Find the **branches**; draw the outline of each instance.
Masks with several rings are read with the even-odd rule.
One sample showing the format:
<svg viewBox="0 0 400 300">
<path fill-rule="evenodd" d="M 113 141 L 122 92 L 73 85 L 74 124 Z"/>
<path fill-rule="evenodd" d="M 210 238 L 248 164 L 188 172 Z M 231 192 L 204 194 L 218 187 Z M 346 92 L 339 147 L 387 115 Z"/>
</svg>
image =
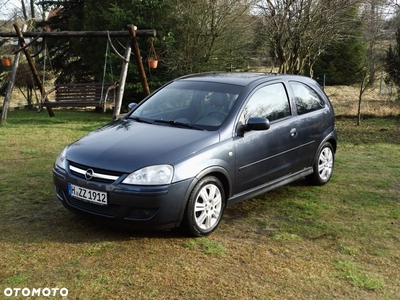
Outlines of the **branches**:
<svg viewBox="0 0 400 300">
<path fill-rule="evenodd" d="M 280 60 L 280 72 L 286 73 L 287 72 L 298 74 L 303 72 L 306 61 L 317 53 L 322 53 L 325 48 L 334 40 L 338 38 L 348 22 L 344 17 L 348 11 L 358 6 L 358 0 L 334 0 L 330 1 L 314 0 L 265 0 L 259 2 L 258 7 L 263 17 L 264 29 L 276 58 Z"/>
<path fill-rule="evenodd" d="M 213 69 L 225 69 L 226 66 L 231 64 L 234 56 L 246 45 L 252 40 L 252 30 L 249 29 L 253 23 L 254 19 L 250 13 L 251 1 L 235 0 L 216 0 L 212 1 L 206 0 L 193 1 L 181 0 L 172 0 L 170 3 L 174 9 L 171 13 L 170 25 L 172 29 L 171 34 L 167 36 L 169 42 L 167 51 L 169 60 L 164 62 L 171 72 L 175 71 L 182 74 L 203 71 Z"/>
</svg>

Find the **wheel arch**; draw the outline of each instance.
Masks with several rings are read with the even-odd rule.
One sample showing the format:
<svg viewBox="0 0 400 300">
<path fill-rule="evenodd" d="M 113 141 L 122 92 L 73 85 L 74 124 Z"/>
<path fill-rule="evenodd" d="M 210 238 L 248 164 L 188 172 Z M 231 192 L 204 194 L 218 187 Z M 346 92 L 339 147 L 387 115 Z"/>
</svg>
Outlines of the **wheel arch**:
<svg viewBox="0 0 400 300">
<path fill-rule="evenodd" d="M 313 172 L 305 177 L 308 183 L 312 185 L 316 185 L 320 186 L 326 184 L 330 179 L 332 175 L 334 162 L 335 152 L 336 154 L 337 141 L 335 136 L 331 135 L 326 138 L 320 143 L 319 147 L 318 147 L 311 165 Z M 327 147 L 328 144 L 333 153 L 331 170 L 330 171 L 329 177 L 328 179 L 322 178 L 320 177 L 319 170 L 319 166 L 317 166 L 321 154 L 324 147 Z"/>
<path fill-rule="evenodd" d="M 336 153 L 337 145 L 337 140 L 335 138 L 331 137 L 329 138 L 323 142 L 328 142 L 332 145 L 334 152 L 335 153 Z M 322 142 L 321 146 L 323 144 Z"/>
<path fill-rule="evenodd" d="M 219 166 L 213 166 L 208 168 L 201 171 L 196 177 L 197 181 L 198 181 L 207 176 L 213 176 L 219 179 L 223 186 L 225 195 L 225 204 L 224 202 L 225 206 L 230 195 L 232 186 L 232 181 L 229 174 L 227 170 Z M 192 186 L 190 190 L 194 189 L 193 188 Z"/>
<path fill-rule="evenodd" d="M 334 134 L 330 134 L 332 135 L 327 136 L 319 145 L 316 152 L 314 157 L 313 162 L 314 163 L 317 158 L 318 160 L 319 151 L 320 153 L 321 149 L 325 143 L 330 143 L 332 146 L 334 154 L 336 154 L 337 146 L 337 139 L 335 135 Z"/>
<path fill-rule="evenodd" d="M 213 166 L 203 170 L 195 176 L 190 184 L 187 189 L 184 196 L 184 201 L 183 201 L 179 218 L 181 221 L 185 212 L 190 195 L 198 182 L 203 178 L 207 176 L 214 176 L 219 179 L 223 186 L 225 195 L 225 201 L 224 205 L 227 206 L 227 201 L 230 196 L 231 191 L 232 187 L 232 181 L 227 170 L 221 167 L 217 166 Z"/>
</svg>

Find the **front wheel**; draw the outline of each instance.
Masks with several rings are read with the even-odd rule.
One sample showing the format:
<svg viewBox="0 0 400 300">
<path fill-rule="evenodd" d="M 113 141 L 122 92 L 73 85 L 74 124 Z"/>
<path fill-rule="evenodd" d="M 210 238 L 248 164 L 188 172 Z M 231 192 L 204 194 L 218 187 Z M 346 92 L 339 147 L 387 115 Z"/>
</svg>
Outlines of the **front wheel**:
<svg viewBox="0 0 400 300">
<path fill-rule="evenodd" d="M 329 142 L 325 142 L 322 146 L 314 163 L 313 168 L 314 173 L 306 177 L 306 179 L 310 184 L 315 185 L 323 185 L 329 181 L 332 175 L 334 166 L 334 151 L 332 146 Z"/>
<path fill-rule="evenodd" d="M 207 176 L 199 181 L 193 189 L 189 198 L 184 217 L 183 224 L 189 232 L 191 234 L 195 236 L 206 236 L 216 229 L 222 217 L 225 203 L 225 195 L 223 186 L 219 179 L 213 176 Z"/>
</svg>

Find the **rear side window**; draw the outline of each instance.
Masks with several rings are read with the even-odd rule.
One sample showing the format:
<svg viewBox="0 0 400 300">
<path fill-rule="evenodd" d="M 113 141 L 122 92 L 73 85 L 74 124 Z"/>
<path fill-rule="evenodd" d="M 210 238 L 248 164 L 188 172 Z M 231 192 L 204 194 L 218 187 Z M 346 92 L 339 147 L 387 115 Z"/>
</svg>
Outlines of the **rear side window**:
<svg viewBox="0 0 400 300">
<path fill-rule="evenodd" d="M 325 107 L 325 103 L 313 89 L 308 86 L 298 82 L 289 82 L 290 85 L 294 94 L 295 104 L 296 104 L 297 114 L 300 115 L 320 109 Z"/>
<path fill-rule="evenodd" d="M 240 120 L 245 123 L 247 122 L 250 117 L 260 117 L 267 118 L 271 122 L 285 117 L 290 116 L 290 107 L 286 91 L 284 85 L 281 83 L 265 86 L 257 90 L 251 97 L 245 107 L 244 111 Z"/>
</svg>

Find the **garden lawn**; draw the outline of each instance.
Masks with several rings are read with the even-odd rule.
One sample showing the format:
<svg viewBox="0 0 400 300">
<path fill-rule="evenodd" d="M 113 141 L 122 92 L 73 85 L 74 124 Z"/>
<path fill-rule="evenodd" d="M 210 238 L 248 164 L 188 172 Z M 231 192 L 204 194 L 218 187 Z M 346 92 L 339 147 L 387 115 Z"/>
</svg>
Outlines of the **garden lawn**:
<svg viewBox="0 0 400 300">
<path fill-rule="evenodd" d="M 0 127 L 0 299 L 6 298 L 5 292 L 19 288 L 68 288 L 68 299 L 400 299 L 400 120 L 393 118 L 366 119 L 357 127 L 354 120 L 344 118 L 337 121 L 339 141 L 333 178 L 326 186 L 310 187 L 302 180 L 228 208 L 218 229 L 207 238 L 187 238 L 179 230 L 159 231 L 137 231 L 107 226 L 88 221 L 67 211 L 55 197 L 52 181 L 52 166 L 58 154 L 66 145 L 111 120 L 111 115 L 85 111 L 55 110 L 56 117 L 50 119 L 45 112 L 21 111 L 9 112 L 6 125 Z M 19 296 L 9 299 L 25 299 Z"/>
</svg>

